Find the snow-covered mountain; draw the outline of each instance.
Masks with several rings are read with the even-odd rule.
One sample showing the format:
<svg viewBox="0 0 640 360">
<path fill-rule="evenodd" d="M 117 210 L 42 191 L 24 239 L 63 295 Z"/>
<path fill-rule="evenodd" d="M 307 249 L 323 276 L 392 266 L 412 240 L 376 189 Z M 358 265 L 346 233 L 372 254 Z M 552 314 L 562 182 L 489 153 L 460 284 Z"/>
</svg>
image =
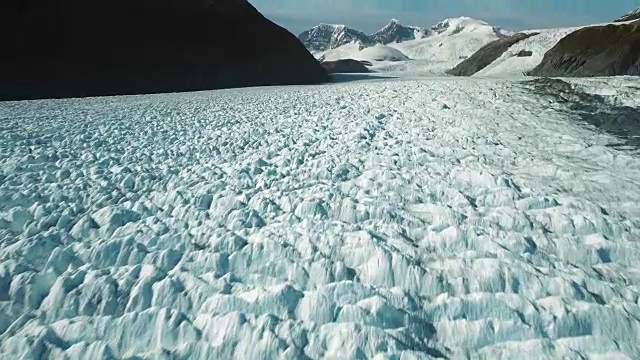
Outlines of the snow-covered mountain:
<svg viewBox="0 0 640 360">
<path fill-rule="evenodd" d="M 316 52 L 316 58 L 329 60 L 352 59 L 371 61 L 374 71 L 396 73 L 410 73 L 414 75 L 442 75 L 470 57 L 487 45 L 497 40 L 510 41 L 506 38 L 514 33 L 489 24 L 484 21 L 466 17 L 446 19 L 426 29 L 400 25 L 397 20 L 393 20 L 377 33 L 369 36 L 370 40 L 363 42 L 353 42 L 324 51 Z M 521 32 L 529 35 L 515 42 L 481 69 L 476 72 L 474 76 L 504 77 L 523 76 L 541 64 L 546 54 L 561 40 L 580 29 L 608 25 L 621 25 L 640 17 L 640 9 L 630 13 L 614 22 L 602 24 L 592 24 L 576 27 L 550 29 L 526 30 Z M 619 40 L 627 45 L 616 45 L 618 49 L 608 53 L 606 61 L 613 61 L 612 57 L 630 56 L 631 63 L 635 63 L 632 42 L 628 37 Z M 611 39 L 600 40 L 601 48 L 611 50 L 609 44 Z M 628 74 L 625 70 L 616 74 Z M 558 56 L 564 56 L 561 51 Z M 618 69 L 617 65 L 612 67 Z"/>
<path fill-rule="evenodd" d="M 638 8 L 619 18 L 614 21 L 617 22 L 623 22 L 630 21 L 638 19 L 640 19 L 640 8 Z"/>
<path fill-rule="evenodd" d="M 424 38 L 391 45 L 395 47 L 411 58 L 429 60 L 435 62 L 457 62 L 470 56 L 482 47 L 492 41 L 511 34 L 512 33 L 491 25 L 483 21 L 467 17 L 454 18 L 446 19 L 431 27 L 432 32 L 431 35 Z"/>
<path fill-rule="evenodd" d="M 491 26 L 484 21 L 462 16 L 464 17 L 451 18 L 446 19 L 431 27 L 430 30 L 438 34 L 443 34 L 454 35 L 466 31 L 474 31 L 478 29 L 486 30 L 490 26 L 492 30 L 497 36 L 501 37 L 505 36 L 504 31 L 498 27 Z"/>
<path fill-rule="evenodd" d="M 342 25 L 321 24 L 303 32 L 298 37 L 305 46 L 313 53 L 334 49 L 349 44 L 357 44 L 359 49 L 378 44 L 384 44 L 395 43 L 423 38 L 431 32 L 428 29 L 411 26 L 404 26 L 397 19 L 393 19 L 386 26 L 374 33 L 368 35 L 361 31 Z"/>
<path fill-rule="evenodd" d="M 491 25 L 483 21 L 465 17 L 446 19 L 427 29 L 400 25 L 397 21 L 393 21 L 379 32 L 380 38 L 389 41 L 385 47 L 376 49 L 376 53 L 384 52 L 386 60 L 378 60 L 362 53 L 367 47 L 357 43 L 352 43 L 344 45 L 321 52 L 316 52 L 317 57 L 329 60 L 336 60 L 349 58 L 365 60 L 374 62 L 378 71 L 397 72 L 413 72 L 442 73 L 470 56 L 486 44 L 513 33 Z M 403 60 L 418 60 L 409 62 Z"/>
<path fill-rule="evenodd" d="M 351 44 L 358 44 L 360 49 L 373 44 L 370 37 L 365 33 L 355 29 L 342 25 L 324 24 L 320 24 L 300 34 L 298 38 L 305 46 L 312 53 L 324 51 L 337 48 L 344 45 Z"/>
<path fill-rule="evenodd" d="M 384 44 L 396 43 L 423 38 L 429 35 L 429 30 L 424 28 L 403 25 L 396 19 L 392 19 L 389 24 L 373 34 L 369 36 L 375 43 Z"/>
</svg>

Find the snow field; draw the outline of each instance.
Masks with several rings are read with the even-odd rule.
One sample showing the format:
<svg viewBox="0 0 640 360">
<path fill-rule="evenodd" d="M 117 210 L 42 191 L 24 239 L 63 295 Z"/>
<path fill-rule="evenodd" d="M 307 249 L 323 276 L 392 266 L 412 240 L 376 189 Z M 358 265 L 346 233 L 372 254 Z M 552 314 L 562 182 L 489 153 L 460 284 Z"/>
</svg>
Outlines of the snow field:
<svg viewBox="0 0 640 360">
<path fill-rule="evenodd" d="M 640 358 L 639 262 L 640 258 L 640 159 L 606 146 L 616 139 L 581 127 L 515 82 L 500 80 L 450 79 L 368 81 L 304 87 L 244 89 L 181 94 L 3 103 L 0 110 L 0 357 L 11 359 L 63 358 L 68 359 L 154 358 L 321 359 L 523 358 Z"/>
<path fill-rule="evenodd" d="M 351 59 L 355 57 L 360 51 L 360 44 L 354 42 L 339 47 L 337 48 L 314 54 L 316 58 L 321 59 L 324 61 L 333 61 L 345 59 Z"/>
<path fill-rule="evenodd" d="M 391 65 L 400 62 L 404 62 L 410 60 L 398 50 L 394 48 L 380 44 L 360 50 L 358 43 L 351 43 L 335 49 L 332 49 L 317 55 L 317 58 L 323 61 L 334 61 L 344 59 L 352 59 L 362 61 L 370 62 L 375 69 Z"/>
<path fill-rule="evenodd" d="M 482 47 L 504 35 L 510 35 L 511 33 L 492 26 L 483 21 L 465 17 L 447 19 L 436 25 L 437 32 L 425 38 L 389 45 L 399 50 L 412 59 L 417 59 L 414 64 L 395 64 L 381 71 L 399 72 L 408 71 L 424 74 L 438 74 L 443 75 L 445 71 L 454 67 L 465 59 L 471 56 Z"/>
<path fill-rule="evenodd" d="M 378 44 L 374 46 L 362 49 L 356 56 L 355 59 L 360 60 L 366 60 L 374 62 L 389 62 L 406 61 L 410 59 L 397 49 L 387 46 Z"/>
</svg>

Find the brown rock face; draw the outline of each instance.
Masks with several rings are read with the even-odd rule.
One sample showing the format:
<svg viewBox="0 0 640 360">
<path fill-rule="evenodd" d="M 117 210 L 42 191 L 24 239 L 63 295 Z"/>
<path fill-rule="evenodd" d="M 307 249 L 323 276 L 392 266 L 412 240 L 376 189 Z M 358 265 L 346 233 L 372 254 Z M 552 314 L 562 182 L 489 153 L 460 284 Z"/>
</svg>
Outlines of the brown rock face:
<svg viewBox="0 0 640 360">
<path fill-rule="evenodd" d="M 619 75 L 640 75 L 640 20 L 629 24 L 612 25 L 589 27 L 578 30 L 564 37 L 558 44 L 545 54 L 542 62 L 528 74 L 533 76 L 564 77 L 614 76 Z"/>
<path fill-rule="evenodd" d="M 2 55 L 0 59 L 0 99 L 24 99 L 188 91 L 249 86 L 322 83 L 329 80 L 327 73 L 297 39 L 290 33 L 266 19 L 245 0 L 22 0 L 0 5 L 0 30 L 4 35 Z"/>
<path fill-rule="evenodd" d="M 470 57 L 459 64 L 454 68 L 447 71 L 448 74 L 456 76 L 470 76 L 483 69 L 497 59 L 512 46 L 517 43 L 532 36 L 538 35 L 538 33 L 518 33 L 513 35 L 496 40 L 484 46 Z"/>
</svg>

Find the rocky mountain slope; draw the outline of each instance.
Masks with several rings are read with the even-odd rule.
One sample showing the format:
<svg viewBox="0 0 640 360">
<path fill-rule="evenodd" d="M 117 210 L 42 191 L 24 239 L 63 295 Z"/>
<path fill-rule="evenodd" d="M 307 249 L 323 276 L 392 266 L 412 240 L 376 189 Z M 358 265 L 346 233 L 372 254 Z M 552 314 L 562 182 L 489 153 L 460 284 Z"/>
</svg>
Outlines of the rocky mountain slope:
<svg viewBox="0 0 640 360">
<path fill-rule="evenodd" d="M 611 24 L 603 26 L 586 27 L 573 32 L 562 39 L 549 51 L 545 55 L 541 63 L 528 74 L 535 76 L 548 76 L 552 77 L 567 76 L 604 76 L 627 75 L 640 75 L 640 20 L 627 24 Z"/>
<path fill-rule="evenodd" d="M 429 35 L 430 31 L 424 28 L 402 25 L 397 19 L 392 19 L 390 23 L 375 33 L 369 36 L 375 43 L 384 44 L 396 43 L 423 38 Z"/>
<path fill-rule="evenodd" d="M 310 52 L 319 52 L 337 48 L 344 45 L 353 43 L 358 44 L 362 48 L 373 44 L 373 40 L 366 33 L 341 25 L 321 24 L 300 34 L 298 38 Z"/>
<path fill-rule="evenodd" d="M 625 75 L 638 75 L 640 64 L 638 52 L 640 45 L 638 38 L 638 21 L 631 22 L 635 11 L 613 23 L 562 28 L 531 30 L 523 31 L 527 36 L 506 47 L 502 47 L 516 38 L 507 38 L 498 40 L 481 49 L 470 58 L 459 64 L 448 72 L 455 75 L 470 75 L 484 77 L 517 77 L 529 74 L 539 76 L 570 76 L 575 77 Z M 489 64 L 485 64 L 496 55 L 500 55 Z"/>
<path fill-rule="evenodd" d="M 537 35 L 529 37 L 516 43 L 509 48 L 493 62 L 474 74 L 473 76 L 488 77 L 521 77 L 541 63 L 545 54 L 552 48 L 563 38 L 569 34 L 580 28 L 578 27 L 566 28 L 541 29 L 524 31 L 524 33 L 538 33 Z M 526 54 L 531 56 L 522 56 Z"/>
<path fill-rule="evenodd" d="M 67 0 L 53 1 L 33 0 L 3 7 L 0 11 L 0 32 L 11 35 L 4 38 L 0 69 L 0 99 L 20 99 L 170 92 L 262 85 L 318 83 L 328 80 L 326 72 L 314 58 L 293 35 L 265 18 L 245 0 L 207 2 L 196 0 L 175 1 L 171 0 L 137 0 L 87 1 Z M 260 34 L 261 40 L 256 42 L 256 34 Z"/>
<path fill-rule="evenodd" d="M 484 46 L 469 58 L 465 60 L 446 73 L 457 76 L 470 76 L 483 69 L 497 59 L 508 49 L 515 44 L 532 36 L 538 35 L 538 33 L 519 33 L 503 38 L 494 41 Z M 531 53 L 521 53 L 523 57 L 524 55 L 531 56 Z"/>
</svg>

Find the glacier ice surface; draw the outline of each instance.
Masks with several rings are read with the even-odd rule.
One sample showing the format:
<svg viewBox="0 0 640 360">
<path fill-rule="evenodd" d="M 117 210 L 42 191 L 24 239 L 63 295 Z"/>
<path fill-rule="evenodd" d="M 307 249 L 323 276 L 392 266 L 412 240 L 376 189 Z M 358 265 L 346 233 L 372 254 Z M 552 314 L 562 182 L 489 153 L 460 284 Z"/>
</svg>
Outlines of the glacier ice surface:
<svg viewBox="0 0 640 360">
<path fill-rule="evenodd" d="M 10 359 L 122 359 L 127 358 L 200 359 L 345 359 L 508 358 L 629 359 L 640 358 L 640 161 L 637 155 L 606 146 L 617 139 L 581 126 L 512 80 L 436 79 L 394 79 L 304 87 L 242 89 L 197 93 L 2 103 L 0 115 L 0 357 Z"/>
</svg>

